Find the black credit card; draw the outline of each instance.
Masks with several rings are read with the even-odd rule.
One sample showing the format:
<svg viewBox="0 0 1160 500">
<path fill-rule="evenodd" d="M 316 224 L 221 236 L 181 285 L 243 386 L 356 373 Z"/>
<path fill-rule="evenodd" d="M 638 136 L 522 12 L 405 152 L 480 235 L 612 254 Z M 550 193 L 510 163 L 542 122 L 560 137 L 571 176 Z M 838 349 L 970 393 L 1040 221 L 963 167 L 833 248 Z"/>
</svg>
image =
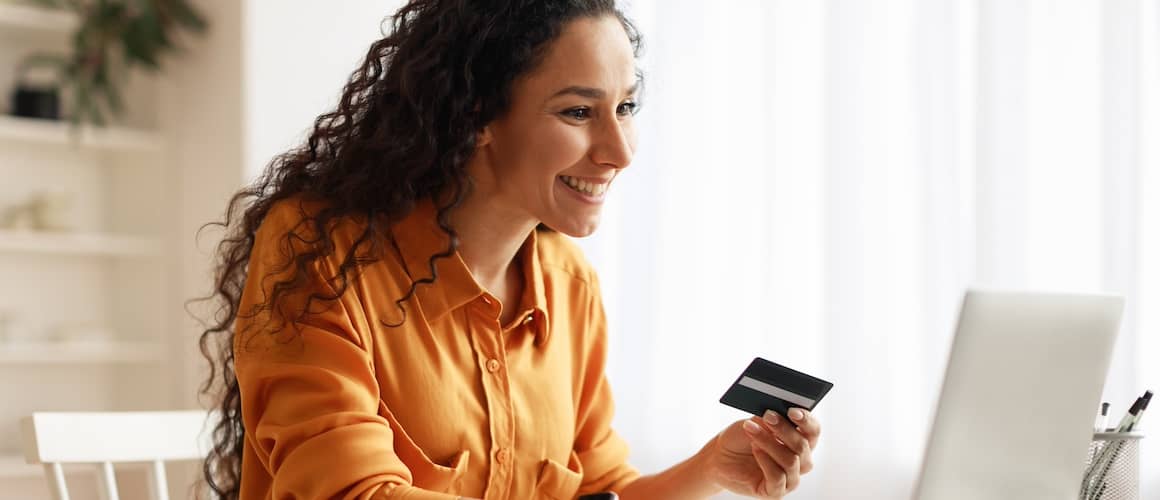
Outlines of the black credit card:
<svg viewBox="0 0 1160 500">
<path fill-rule="evenodd" d="M 793 407 L 812 410 L 834 385 L 826 381 L 758 357 L 754 359 L 746 369 L 720 399 L 720 403 L 760 416 L 764 415 L 766 410 L 772 410 L 781 415 L 788 418 L 787 412 Z"/>
</svg>

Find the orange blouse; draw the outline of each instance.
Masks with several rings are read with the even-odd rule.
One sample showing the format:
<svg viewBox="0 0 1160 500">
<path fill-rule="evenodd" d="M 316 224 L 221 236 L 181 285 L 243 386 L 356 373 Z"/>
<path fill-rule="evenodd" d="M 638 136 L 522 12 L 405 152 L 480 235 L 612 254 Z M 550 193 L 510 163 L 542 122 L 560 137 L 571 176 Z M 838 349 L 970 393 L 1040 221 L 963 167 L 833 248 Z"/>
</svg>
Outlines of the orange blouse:
<svg viewBox="0 0 1160 500">
<path fill-rule="evenodd" d="M 621 489 L 640 475 L 627 463 L 628 447 L 610 427 L 614 403 L 605 375 L 606 321 L 596 276 L 577 248 L 561 234 L 533 231 L 518 254 L 526 282 L 516 321 L 501 326 L 499 301 L 476 283 L 459 255 L 437 261 L 438 278 L 433 285 L 420 285 L 401 311 L 394 302 L 405 295 L 412 281 L 430 276 L 427 258 L 445 249 L 448 240 L 435 223 L 433 204 L 424 203 L 393 227 L 399 250 L 382 252 L 387 257 L 367 266 L 338 301 L 309 301 L 310 314 L 298 317 L 310 294 L 333 294 L 337 267 L 364 227 L 350 217 L 334 226 L 335 254 L 314 264 L 275 314 L 260 307 L 278 279 L 288 277 L 288 256 L 305 249 L 311 233 L 302 222 L 304 215 L 321 207 L 290 199 L 274 205 L 256 235 L 237 325 L 235 364 L 246 434 L 241 481 L 241 499 L 450 499 L 460 495 L 487 499 L 572 498 L 580 494 Z"/>
</svg>

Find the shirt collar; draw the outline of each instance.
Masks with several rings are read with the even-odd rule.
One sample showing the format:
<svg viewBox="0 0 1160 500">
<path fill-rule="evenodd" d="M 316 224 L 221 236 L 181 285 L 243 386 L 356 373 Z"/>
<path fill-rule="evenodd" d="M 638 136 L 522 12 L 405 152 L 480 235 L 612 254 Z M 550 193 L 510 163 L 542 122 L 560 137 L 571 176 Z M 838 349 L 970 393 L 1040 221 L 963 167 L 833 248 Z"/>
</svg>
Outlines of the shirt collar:
<svg viewBox="0 0 1160 500">
<path fill-rule="evenodd" d="M 414 209 L 394 226 L 394 235 L 403 258 L 407 272 L 412 280 L 419 281 L 432 277 L 430 258 L 434 255 L 446 252 L 449 245 L 449 236 L 438 226 L 436 206 L 429 199 L 417 203 Z M 434 263 L 437 280 L 432 284 L 419 284 L 415 292 L 424 315 L 428 321 L 434 321 L 478 298 L 486 292 L 475 280 L 457 250 L 449 257 L 436 259 Z M 543 271 L 539 257 L 536 230 L 532 230 L 519 252 L 525 280 L 524 290 L 518 307 L 521 312 L 516 321 L 530 321 L 535 331 L 537 345 L 546 342 L 550 331 Z"/>
<path fill-rule="evenodd" d="M 519 305 L 521 314 L 517 321 L 530 321 L 535 331 L 537 344 L 543 344 L 548 339 L 550 330 L 550 323 L 547 311 L 547 303 L 542 264 L 538 253 L 537 230 L 533 229 L 519 252 L 525 279 L 523 294 Z"/>
</svg>

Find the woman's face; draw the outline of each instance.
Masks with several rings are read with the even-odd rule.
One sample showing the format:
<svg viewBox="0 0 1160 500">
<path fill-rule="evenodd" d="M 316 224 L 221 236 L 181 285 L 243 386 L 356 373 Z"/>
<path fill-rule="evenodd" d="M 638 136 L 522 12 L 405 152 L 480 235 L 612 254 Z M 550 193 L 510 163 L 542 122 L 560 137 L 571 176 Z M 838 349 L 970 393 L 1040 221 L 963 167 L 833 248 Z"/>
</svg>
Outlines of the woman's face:
<svg viewBox="0 0 1160 500">
<path fill-rule="evenodd" d="M 510 110 L 484 127 L 469 171 L 476 182 L 476 194 L 486 196 L 490 206 L 514 217 L 526 217 L 568 235 L 579 237 L 591 234 L 598 224 L 603 203 L 613 178 L 630 163 L 637 142 L 632 115 L 635 110 L 636 77 L 633 50 L 623 27 L 614 16 L 576 20 L 567 25 L 558 39 L 551 43 L 540 65 L 513 84 Z"/>
</svg>

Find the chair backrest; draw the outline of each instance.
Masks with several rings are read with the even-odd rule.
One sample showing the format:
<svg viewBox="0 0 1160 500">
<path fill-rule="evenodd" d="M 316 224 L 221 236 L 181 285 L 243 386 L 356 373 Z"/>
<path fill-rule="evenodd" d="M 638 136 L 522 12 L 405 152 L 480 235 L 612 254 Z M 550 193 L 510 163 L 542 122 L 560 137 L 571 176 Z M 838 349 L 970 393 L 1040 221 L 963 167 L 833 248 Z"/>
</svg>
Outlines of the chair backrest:
<svg viewBox="0 0 1160 500">
<path fill-rule="evenodd" d="M 103 500 L 119 500 L 114 474 L 114 463 L 145 463 L 149 465 L 150 493 L 153 500 L 168 500 L 168 490 L 164 462 L 171 461 L 202 460 L 206 455 L 211 443 L 206 410 L 188 411 L 126 412 L 36 412 L 22 420 L 24 453 L 28 463 L 44 465 L 50 491 L 55 500 L 69 500 L 62 464 L 91 464 L 98 467 L 98 482 Z"/>
</svg>

